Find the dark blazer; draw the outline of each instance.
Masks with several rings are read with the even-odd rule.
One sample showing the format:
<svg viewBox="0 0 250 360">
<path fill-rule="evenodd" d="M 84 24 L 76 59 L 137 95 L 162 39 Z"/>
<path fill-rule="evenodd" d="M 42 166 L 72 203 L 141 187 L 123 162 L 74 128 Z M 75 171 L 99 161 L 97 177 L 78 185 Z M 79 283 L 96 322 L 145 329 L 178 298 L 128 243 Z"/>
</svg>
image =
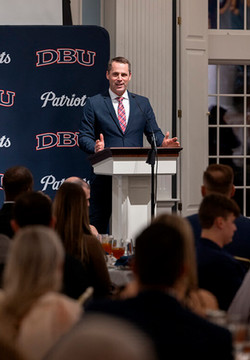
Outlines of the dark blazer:
<svg viewBox="0 0 250 360">
<path fill-rule="evenodd" d="M 232 255 L 235 256 L 245 258 L 250 260 L 250 219 L 241 215 L 235 220 L 235 222 L 237 229 L 235 232 L 231 243 L 226 245 L 224 249 Z M 201 228 L 198 214 L 193 214 L 195 215 L 188 216 L 187 219 L 192 227 L 196 243 L 199 241 L 201 233 Z"/>
<path fill-rule="evenodd" d="M 180 360 L 187 358 L 201 360 L 220 360 L 233 359 L 232 350 L 232 342 L 231 335 L 229 331 L 213 324 L 198 316 L 182 306 L 175 298 L 163 292 L 157 291 L 146 291 L 133 298 L 123 300 L 96 302 L 91 303 L 86 307 L 86 312 L 101 312 L 124 318 L 136 325 L 148 335 L 154 342 L 158 356 L 158 359 L 163 360 L 171 359 Z"/>
<path fill-rule="evenodd" d="M 12 203 L 4 203 L 1 209 L 0 210 L 0 233 L 3 234 L 4 234 L 11 238 L 13 237 L 14 233 L 11 226 L 10 221 L 12 218 L 12 214 L 14 203 L 10 202 Z"/>
<path fill-rule="evenodd" d="M 130 104 L 130 112 L 127 126 L 124 134 L 122 131 L 117 117 L 108 91 L 104 94 L 99 94 L 89 98 L 83 108 L 83 115 L 80 126 L 78 139 L 80 148 L 87 153 L 94 153 L 95 142 L 100 136 L 101 132 L 104 136 L 105 147 L 143 147 L 143 132 L 147 137 L 148 140 L 151 144 L 152 138 L 152 131 L 154 132 L 156 140 L 157 146 L 160 146 L 164 138 L 164 136 L 157 124 L 153 110 L 147 98 L 128 92 Z"/>
<path fill-rule="evenodd" d="M 227 311 L 237 291 L 241 285 L 245 275 L 245 271 L 242 266 L 234 259 L 232 255 L 228 253 L 222 248 L 212 241 L 204 238 L 200 238 L 199 243 L 196 248 L 197 254 L 198 275 L 199 283 L 199 287 L 206 289 L 214 294 L 218 301 L 220 309 Z"/>
</svg>

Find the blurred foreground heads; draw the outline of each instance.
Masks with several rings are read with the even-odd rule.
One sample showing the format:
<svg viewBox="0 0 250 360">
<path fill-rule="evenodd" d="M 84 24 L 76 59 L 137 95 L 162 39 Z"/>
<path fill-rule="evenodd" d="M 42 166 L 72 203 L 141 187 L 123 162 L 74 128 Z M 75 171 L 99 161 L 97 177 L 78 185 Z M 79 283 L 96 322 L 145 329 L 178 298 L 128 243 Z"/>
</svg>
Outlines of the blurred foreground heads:
<svg viewBox="0 0 250 360">
<path fill-rule="evenodd" d="M 43 360 L 66 360 L 70 359 L 79 360 L 83 359 L 86 360 L 129 360 L 156 360 L 155 354 L 150 339 L 131 324 L 123 320 L 108 316 L 102 315 L 85 315 L 82 322 L 76 325 L 69 333 L 64 336 L 48 354 Z"/>
<path fill-rule="evenodd" d="M 194 360 L 233 359 L 231 334 L 228 330 L 216 326 L 188 309 L 183 303 L 184 297 L 189 290 L 197 288 L 196 260 L 192 232 L 188 222 L 184 219 L 175 215 L 167 214 L 156 219 L 136 238 L 135 249 L 134 271 L 138 286 L 138 294 L 133 297 L 121 300 L 94 301 L 86 307 L 86 312 L 104 313 L 123 318 L 131 322 L 146 333 L 154 343 L 158 358 L 162 360 L 171 359 L 182 359 L 190 357 Z"/>
<path fill-rule="evenodd" d="M 78 320 L 82 313 L 82 309 L 76 301 L 58 293 L 62 285 L 64 254 L 63 246 L 60 239 L 54 230 L 44 226 L 28 226 L 19 230 L 13 239 L 3 277 L 3 290 L 0 294 L 0 338 L 12 343 L 30 359 L 35 360 L 41 359 L 50 347 Z"/>
</svg>

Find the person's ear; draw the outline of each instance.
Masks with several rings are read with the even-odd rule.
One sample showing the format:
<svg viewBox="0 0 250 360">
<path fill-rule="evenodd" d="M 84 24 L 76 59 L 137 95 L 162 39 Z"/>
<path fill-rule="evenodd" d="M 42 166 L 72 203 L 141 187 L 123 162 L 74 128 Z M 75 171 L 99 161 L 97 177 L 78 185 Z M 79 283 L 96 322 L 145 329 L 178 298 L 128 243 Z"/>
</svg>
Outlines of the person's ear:
<svg viewBox="0 0 250 360">
<path fill-rule="evenodd" d="M 20 227 L 16 221 L 15 219 L 11 219 L 10 223 L 11 225 L 11 227 L 15 234 L 20 228 Z"/>
<path fill-rule="evenodd" d="M 224 218 L 220 216 L 218 217 L 214 220 L 214 226 L 215 224 L 218 229 L 222 229 L 224 224 Z"/>
<path fill-rule="evenodd" d="M 232 185 L 231 194 L 230 193 L 231 198 L 234 197 L 235 193 L 235 187 L 236 186 Z"/>
<path fill-rule="evenodd" d="M 204 198 L 206 195 L 206 189 L 204 185 L 202 185 L 201 188 L 201 193 Z"/>
</svg>

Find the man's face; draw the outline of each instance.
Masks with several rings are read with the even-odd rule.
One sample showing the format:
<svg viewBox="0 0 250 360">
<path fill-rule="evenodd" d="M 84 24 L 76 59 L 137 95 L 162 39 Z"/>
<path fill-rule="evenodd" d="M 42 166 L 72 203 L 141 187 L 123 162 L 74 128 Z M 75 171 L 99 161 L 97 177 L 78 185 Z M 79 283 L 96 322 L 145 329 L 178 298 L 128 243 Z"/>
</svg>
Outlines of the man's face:
<svg viewBox="0 0 250 360">
<path fill-rule="evenodd" d="M 129 73 L 129 69 L 128 64 L 119 63 L 114 61 L 112 65 L 111 71 L 106 73 L 106 76 L 109 81 L 110 85 L 110 89 L 116 94 L 121 97 L 126 90 L 129 82 L 131 78 L 131 73 Z"/>
<path fill-rule="evenodd" d="M 235 220 L 236 218 L 233 214 L 229 214 L 226 219 L 223 219 L 224 224 L 223 225 L 223 231 L 224 237 L 223 235 L 224 241 L 224 245 L 225 245 L 231 242 L 234 234 L 237 229 L 236 225 L 235 224 Z"/>
</svg>

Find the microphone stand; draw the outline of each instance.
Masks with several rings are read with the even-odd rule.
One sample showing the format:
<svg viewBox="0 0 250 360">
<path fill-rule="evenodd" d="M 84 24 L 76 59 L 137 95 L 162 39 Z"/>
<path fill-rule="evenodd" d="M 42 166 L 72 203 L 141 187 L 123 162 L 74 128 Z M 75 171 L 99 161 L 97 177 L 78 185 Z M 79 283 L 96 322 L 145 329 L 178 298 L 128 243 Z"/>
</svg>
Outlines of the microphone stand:
<svg viewBox="0 0 250 360">
<path fill-rule="evenodd" d="M 155 213 L 155 190 L 154 179 L 155 171 L 154 173 L 155 164 L 155 160 L 157 152 L 156 140 L 155 139 L 154 132 L 152 135 L 151 148 L 148 153 L 148 157 L 146 161 L 146 163 L 150 164 L 151 166 L 151 220 L 153 220 Z"/>
</svg>

